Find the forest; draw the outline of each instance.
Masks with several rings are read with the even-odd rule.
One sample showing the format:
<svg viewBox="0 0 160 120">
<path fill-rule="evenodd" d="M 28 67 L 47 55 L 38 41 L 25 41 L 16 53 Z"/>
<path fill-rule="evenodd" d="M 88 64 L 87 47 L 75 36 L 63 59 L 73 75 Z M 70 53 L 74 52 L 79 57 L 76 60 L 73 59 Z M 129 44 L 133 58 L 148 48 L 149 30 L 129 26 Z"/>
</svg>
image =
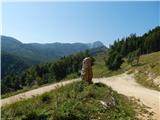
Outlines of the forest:
<svg viewBox="0 0 160 120">
<path fill-rule="evenodd" d="M 45 84 L 59 81 L 66 77 L 68 75 L 72 73 L 80 74 L 80 70 L 82 66 L 82 61 L 85 57 L 90 56 L 89 50 L 84 51 L 86 52 L 81 52 L 67 56 L 62 57 L 58 60 L 52 61 L 54 62 L 50 62 L 43 64 L 38 64 L 31 67 L 25 70 L 20 74 L 9 74 L 5 77 L 3 79 L 1 83 L 1 93 L 4 94 L 10 92 L 16 91 L 24 88 L 25 87 L 32 87 L 33 85 L 37 85 L 39 86 Z M 93 59 L 92 61 L 94 62 L 94 59 L 92 58 Z"/>
<path fill-rule="evenodd" d="M 159 26 L 153 29 L 141 36 L 136 36 L 136 34 L 132 34 L 129 36 L 120 40 L 119 39 L 114 42 L 114 44 L 109 47 L 108 53 L 106 57 L 106 63 L 107 67 L 111 70 L 115 70 L 119 69 L 121 65 L 124 61 L 124 58 L 126 58 L 129 63 L 133 64 L 134 59 L 136 59 L 137 63 L 138 63 L 139 56 L 144 54 L 148 54 L 154 52 L 160 51 L 160 28 Z"/>
</svg>

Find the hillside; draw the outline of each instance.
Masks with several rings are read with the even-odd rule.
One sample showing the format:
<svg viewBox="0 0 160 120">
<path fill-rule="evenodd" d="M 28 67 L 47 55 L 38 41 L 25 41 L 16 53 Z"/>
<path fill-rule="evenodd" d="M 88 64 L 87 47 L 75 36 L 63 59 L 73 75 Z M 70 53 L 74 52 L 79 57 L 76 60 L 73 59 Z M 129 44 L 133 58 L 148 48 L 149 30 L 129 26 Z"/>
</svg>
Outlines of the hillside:
<svg viewBox="0 0 160 120">
<path fill-rule="evenodd" d="M 136 73 L 136 77 L 137 81 L 145 86 L 159 90 L 160 88 L 160 82 L 159 73 L 160 69 L 158 60 L 159 62 L 160 60 L 159 55 L 158 53 L 152 54 L 152 53 L 160 51 L 160 26 L 158 26 L 152 29 L 140 36 L 135 35 L 137 34 L 132 34 L 127 37 L 123 38 L 120 40 L 115 41 L 113 45 L 112 44 L 108 50 L 108 54 L 106 54 L 105 60 L 105 64 L 110 71 L 115 71 L 113 72 L 121 71 L 125 72 L 127 70 L 133 71 Z M 126 62 L 126 65 L 123 69 L 123 64 L 125 64 Z M 152 55 L 147 55 L 150 54 Z"/>
<path fill-rule="evenodd" d="M 108 54 L 103 52 L 102 53 L 97 55 L 95 58 L 96 61 L 95 62 L 93 68 L 93 74 L 95 78 L 107 77 L 115 75 L 126 72 L 129 74 L 132 73 L 136 73 L 135 76 L 137 82 L 143 85 L 152 89 L 160 90 L 160 52 L 156 52 L 148 54 L 142 55 L 141 55 L 139 60 L 139 64 L 132 66 L 128 63 L 126 59 L 124 59 L 125 62 L 121 65 L 120 69 L 119 69 L 115 71 L 110 70 L 106 67 L 104 59 L 106 58 L 106 54 Z"/>
<path fill-rule="evenodd" d="M 130 63 L 132 65 L 138 63 L 139 57 L 141 55 L 142 55 L 155 52 L 160 51 L 160 26 L 158 26 L 152 29 L 140 36 L 135 35 L 137 34 L 132 34 L 127 37 L 114 41 L 114 44 L 110 46 L 108 54 L 106 60 L 106 64 L 109 69 L 115 71 L 113 70 L 118 70 L 124 61 L 123 59 L 127 59 L 128 63 Z M 134 60 L 136 61 L 134 64 Z"/>
<path fill-rule="evenodd" d="M 77 82 L 72 84 L 64 86 L 55 90 L 44 94 L 33 98 L 8 105 L 4 107 L 2 107 L 2 120 L 7 118 L 14 119 L 22 119 L 27 120 L 36 119 L 40 119 L 47 120 L 45 119 L 64 120 L 85 120 L 95 119 L 108 120 L 130 119 L 132 120 L 136 119 L 138 116 L 137 110 L 141 111 L 140 114 L 142 115 L 144 114 L 146 110 L 145 110 L 144 106 L 138 105 L 138 103 L 134 100 L 129 99 L 122 95 L 121 95 L 114 91 L 110 88 L 101 83 L 96 83 L 88 85 L 87 83 L 81 82 Z"/>
<path fill-rule="evenodd" d="M 1 75 L 3 80 L 3 77 L 7 75 L 8 74 L 15 74 L 20 72 L 24 69 L 28 67 L 27 63 L 26 65 L 24 61 L 17 57 L 10 54 L 4 53 L 2 53 L 1 56 L 2 60 L 1 58 L 2 65 L 1 67 L 2 70 Z"/>
<path fill-rule="evenodd" d="M 32 60 L 22 58 L 14 55 L 13 54 L 5 53 L 7 52 L 2 52 L 1 55 L 1 64 L 2 62 L 1 67 L 1 78 L 3 79 L 5 76 L 15 74 L 19 74 L 24 70 L 29 67 L 33 64 L 37 62 Z"/>
<path fill-rule="evenodd" d="M 137 82 L 145 86 L 146 87 L 147 87 L 158 90 L 160 91 L 160 52 L 153 52 L 155 53 L 145 54 L 147 55 L 142 55 L 140 58 L 139 64 L 135 66 L 131 67 L 130 65 L 122 65 L 122 69 L 123 68 L 127 70 L 128 68 L 129 72 L 135 72 L 135 77 L 137 80 Z"/>
<path fill-rule="evenodd" d="M 10 54 L 12 54 L 18 56 L 22 58 L 29 59 L 35 61 L 37 61 L 37 63 L 41 63 L 50 61 L 54 59 L 55 59 L 71 54 L 89 49 L 100 47 L 106 47 L 99 41 L 97 41 L 93 43 L 58 43 L 48 43 L 44 44 L 34 43 L 30 43 L 26 44 L 19 41 L 14 38 L 5 36 L 1 36 L 2 46 L 1 44 L 2 50 L 2 52 L 6 52 Z"/>
</svg>

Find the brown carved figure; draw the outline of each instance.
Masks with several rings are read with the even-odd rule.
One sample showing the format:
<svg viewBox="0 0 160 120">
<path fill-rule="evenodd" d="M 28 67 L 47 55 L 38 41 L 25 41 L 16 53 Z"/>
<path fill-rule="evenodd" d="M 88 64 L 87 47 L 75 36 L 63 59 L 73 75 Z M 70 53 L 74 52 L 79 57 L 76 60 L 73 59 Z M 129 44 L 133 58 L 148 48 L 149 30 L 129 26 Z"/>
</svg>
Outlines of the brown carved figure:
<svg viewBox="0 0 160 120">
<path fill-rule="evenodd" d="M 83 63 L 81 72 L 81 76 L 82 80 L 84 80 L 90 83 L 92 82 L 92 78 L 93 76 L 91 62 L 92 62 L 90 57 L 87 57 L 83 59 Z"/>
</svg>

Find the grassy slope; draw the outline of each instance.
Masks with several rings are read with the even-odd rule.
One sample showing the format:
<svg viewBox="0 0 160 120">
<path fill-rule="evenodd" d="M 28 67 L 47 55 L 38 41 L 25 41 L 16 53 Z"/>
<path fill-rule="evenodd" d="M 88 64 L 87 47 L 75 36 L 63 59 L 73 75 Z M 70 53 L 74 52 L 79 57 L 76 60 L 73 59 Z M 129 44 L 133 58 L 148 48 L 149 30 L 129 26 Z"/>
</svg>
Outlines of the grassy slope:
<svg viewBox="0 0 160 120">
<path fill-rule="evenodd" d="M 156 53 L 147 54 L 149 55 L 144 55 L 140 57 L 140 62 L 138 66 L 134 66 L 136 67 L 131 69 L 136 69 L 137 71 L 136 75 L 135 76 L 136 79 L 138 83 L 139 83 L 145 86 L 146 87 L 147 87 L 158 90 L 160 91 L 160 82 L 160 78 L 157 79 L 158 82 L 159 80 L 159 83 L 155 82 L 155 80 L 159 75 L 160 77 L 160 52 L 154 52 Z"/>
<path fill-rule="evenodd" d="M 95 60 L 96 60 L 92 68 L 93 70 L 93 77 L 96 78 L 107 77 L 119 74 L 124 72 L 123 69 L 120 69 L 116 71 L 112 71 L 110 70 L 106 67 L 104 59 L 105 59 L 106 53 L 102 53 L 98 54 L 95 58 Z"/>
<path fill-rule="evenodd" d="M 156 84 L 152 81 L 159 76 L 160 76 L 160 52 L 156 52 L 154 53 L 149 54 L 145 55 L 142 55 L 140 58 L 139 64 L 134 66 L 129 65 L 127 62 L 125 62 L 122 64 L 121 69 L 120 69 L 116 71 L 112 71 L 108 70 L 106 66 L 104 61 L 105 53 L 102 53 L 98 55 L 95 57 L 96 61 L 93 67 L 93 73 L 94 77 L 107 77 L 122 73 L 126 71 L 128 71 L 128 73 L 134 73 L 136 70 L 137 74 L 135 74 L 135 79 L 136 77 L 137 82 L 143 85 L 152 89 L 160 90 L 160 87 L 158 87 L 158 84 Z M 160 77 L 159 80 L 160 82 Z"/>
<path fill-rule="evenodd" d="M 59 88 L 53 92 L 53 91 L 44 94 L 40 96 L 36 97 L 23 101 L 19 102 L 3 107 L 2 108 L 2 120 L 8 119 L 13 120 L 19 119 L 30 120 L 38 120 L 42 119 L 44 120 L 48 119 L 55 120 L 87 120 L 91 119 L 110 120 L 131 120 L 135 119 L 136 113 L 133 108 L 133 107 L 130 102 L 127 98 L 117 93 L 110 88 L 102 84 L 92 84 L 88 85 L 87 83 L 81 82 L 77 82 L 72 84 Z M 108 104 L 108 106 L 102 105 L 100 101 L 102 101 L 106 104 Z"/>
</svg>

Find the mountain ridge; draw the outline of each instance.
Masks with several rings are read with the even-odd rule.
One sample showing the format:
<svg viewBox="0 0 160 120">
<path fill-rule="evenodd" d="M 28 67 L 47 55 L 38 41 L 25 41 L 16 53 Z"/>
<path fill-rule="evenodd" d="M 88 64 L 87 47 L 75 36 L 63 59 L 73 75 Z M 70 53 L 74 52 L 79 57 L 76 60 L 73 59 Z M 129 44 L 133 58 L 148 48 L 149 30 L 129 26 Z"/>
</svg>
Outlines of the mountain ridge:
<svg viewBox="0 0 160 120">
<path fill-rule="evenodd" d="M 14 39 L 14 43 L 15 42 L 27 45 L 30 44 L 34 44 L 43 45 L 56 44 L 87 44 L 91 45 L 99 43 L 97 44 L 101 44 L 101 46 L 105 46 L 101 41 L 97 40 L 97 41 L 85 43 L 86 42 L 72 42 L 74 43 L 66 42 L 54 42 L 46 43 L 48 42 L 44 43 L 40 43 L 36 42 L 26 43 L 22 42 L 14 37 L 9 36 L 5 35 L 0 35 L 2 42 L 4 39 L 8 39 L 9 37 L 10 41 L 12 38 L 12 42 Z"/>
<path fill-rule="evenodd" d="M 32 59 L 35 61 L 39 61 L 38 63 L 46 62 L 51 60 L 55 59 L 71 54 L 89 49 L 100 47 L 105 47 L 102 42 L 98 41 L 91 43 L 62 43 L 58 42 L 52 43 L 23 43 L 12 37 L 2 35 L 1 37 L 1 41 L 2 45 L 1 44 L 2 49 L 2 53 L 3 52 L 9 53 L 14 55 L 19 56 L 25 59 Z"/>
<path fill-rule="evenodd" d="M 90 52 L 95 55 L 96 54 L 100 51 L 106 50 L 102 43 L 98 42 L 98 45 L 94 45 L 97 43 L 86 43 L 88 44 L 82 43 L 58 43 L 60 42 L 52 43 L 48 43 L 44 44 L 38 43 L 23 43 L 12 37 L 5 36 L 1 36 L 1 41 L 2 61 L 2 68 L 3 66 L 2 74 L 2 78 L 3 78 L 9 74 L 15 74 L 19 73 L 29 67 L 35 64 L 39 64 L 53 61 L 54 60 L 61 58 L 61 57 L 76 53 L 82 51 L 89 49 L 93 49 Z M 97 47 L 100 46 L 102 47 Z"/>
</svg>

